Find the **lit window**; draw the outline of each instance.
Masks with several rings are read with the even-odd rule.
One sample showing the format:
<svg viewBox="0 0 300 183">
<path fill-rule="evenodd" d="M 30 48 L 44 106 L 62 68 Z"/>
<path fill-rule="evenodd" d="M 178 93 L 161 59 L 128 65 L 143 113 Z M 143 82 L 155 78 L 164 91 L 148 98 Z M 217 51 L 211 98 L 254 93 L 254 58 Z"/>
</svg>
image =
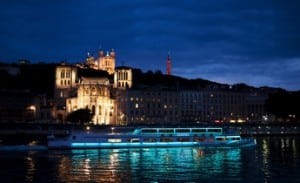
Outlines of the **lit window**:
<svg viewBox="0 0 300 183">
<path fill-rule="evenodd" d="M 139 106 L 137 102 L 135 105 L 135 108 L 139 108 Z"/>
</svg>

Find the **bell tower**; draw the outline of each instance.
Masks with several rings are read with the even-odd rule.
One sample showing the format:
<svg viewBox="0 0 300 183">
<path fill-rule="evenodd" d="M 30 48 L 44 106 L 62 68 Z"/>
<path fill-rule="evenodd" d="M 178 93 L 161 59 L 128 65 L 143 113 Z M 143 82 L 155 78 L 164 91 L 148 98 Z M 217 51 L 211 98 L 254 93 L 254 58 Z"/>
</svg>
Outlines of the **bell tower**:
<svg viewBox="0 0 300 183">
<path fill-rule="evenodd" d="M 107 53 L 104 57 L 103 52 L 101 49 L 99 52 L 99 70 L 104 70 L 108 72 L 109 74 L 113 74 L 115 71 L 115 53 L 113 49 L 109 52 L 107 52 Z"/>
</svg>

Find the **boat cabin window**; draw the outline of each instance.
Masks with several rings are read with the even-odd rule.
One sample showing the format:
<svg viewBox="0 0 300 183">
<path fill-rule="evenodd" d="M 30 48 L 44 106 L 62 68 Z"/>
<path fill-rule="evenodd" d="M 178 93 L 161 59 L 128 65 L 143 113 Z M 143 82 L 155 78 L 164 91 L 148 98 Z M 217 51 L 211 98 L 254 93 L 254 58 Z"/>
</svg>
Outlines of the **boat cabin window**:
<svg viewBox="0 0 300 183">
<path fill-rule="evenodd" d="M 229 139 L 234 140 L 240 140 L 240 137 L 232 137 Z"/>
<path fill-rule="evenodd" d="M 224 137 L 217 137 L 216 140 L 219 141 L 225 141 L 228 140 Z"/>
<path fill-rule="evenodd" d="M 172 129 L 159 129 L 159 133 L 174 133 L 174 130 Z"/>
<path fill-rule="evenodd" d="M 145 133 L 157 133 L 157 130 L 155 129 L 142 129 L 142 131 L 140 132 Z"/>
<path fill-rule="evenodd" d="M 208 132 L 217 132 L 221 133 L 222 131 L 222 129 L 218 128 L 214 128 L 212 129 L 208 129 Z"/>
<path fill-rule="evenodd" d="M 202 128 L 204 129 L 192 129 L 192 132 L 195 133 L 205 133 L 206 131 L 206 129 Z"/>
<path fill-rule="evenodd" d="M 176 132 L 179 133 L 189 133 L 190 131 L 190 129 L 176 129 Z"/>
</svg>

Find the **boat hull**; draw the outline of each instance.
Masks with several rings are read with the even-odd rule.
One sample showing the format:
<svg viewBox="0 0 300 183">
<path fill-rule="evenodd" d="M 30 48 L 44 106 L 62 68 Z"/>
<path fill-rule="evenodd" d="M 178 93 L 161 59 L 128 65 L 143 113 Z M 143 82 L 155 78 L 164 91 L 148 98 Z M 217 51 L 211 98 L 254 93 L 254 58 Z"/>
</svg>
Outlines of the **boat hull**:
<svg viewBox="0 0 300 183">
<path fill-rule="evenodd" d="M 235 147 L 250 146 L 255 144 L 252 138 L 242 139 L 238 134 L 225 134 L 221 128 L 139 128 L 130 133 L 98 133 L 87 131 L 89 132 L 73 132 L 68 137 L 62 138 L 56 138 L 53 136 L 48 136 L 48 149 L 88 149 L 123 148 L 153 148 L 176 147 L 198 147 L 202 148 L 211 147 Z"/>
<path fill-rule="evenodd" d="M 187 147 L 208 148 L 223 148 L 240 147 L 255 146 L 255 142 L 249 139 L 244 139 L 238 142 L 224 143 L 220 143 L 198 142 L 158 142 L 150 143 L 144 142 L 122 143 L 111 143 L 83 142 L 57 142 L 48 143 L 48 148 L 51 149 L 98 149 L 131 148 L 158 148 L 179 147 Z"/>
</svg>

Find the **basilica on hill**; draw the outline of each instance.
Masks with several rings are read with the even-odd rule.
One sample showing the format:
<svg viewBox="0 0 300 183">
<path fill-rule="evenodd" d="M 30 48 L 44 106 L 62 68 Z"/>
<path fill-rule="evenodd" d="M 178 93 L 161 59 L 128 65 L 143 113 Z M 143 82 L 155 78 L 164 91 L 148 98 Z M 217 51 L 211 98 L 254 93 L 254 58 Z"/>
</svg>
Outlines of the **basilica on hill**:
<svg viewBox="0 0 300 183">
<path fill-rule="evenodd" d="M 105 56 L 104 54 L 105 53 L 101 50 L 98 51 L 98 58 L 93 57 L 90 53 L 87 54 L 86 63 L 86 65 L 90 68 L 97 70 L 102 70 L 106 71 L 110 74 L 114 74 L 115 70 L 115 53 L 113 49 L 109 52 L 110 51 L 107 51 Z"/>
</svg>

